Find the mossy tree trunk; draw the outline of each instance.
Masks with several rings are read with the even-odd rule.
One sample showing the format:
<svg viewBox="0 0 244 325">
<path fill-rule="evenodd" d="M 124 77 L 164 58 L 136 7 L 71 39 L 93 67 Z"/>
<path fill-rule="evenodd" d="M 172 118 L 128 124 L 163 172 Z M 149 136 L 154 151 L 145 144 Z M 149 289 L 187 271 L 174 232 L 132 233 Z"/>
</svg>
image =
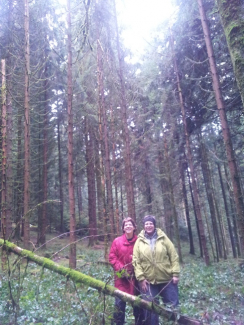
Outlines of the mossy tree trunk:
<svg viewBox="0 0 244 325">
<path fill-rule="evenodd" d="M 124 292 L 99 280 L 93 278 L 84 274 L 73 269 L 61 266 L 47 258 L 41 257 L 37 255 L 30 251 L 23 249 L 8 241 L 0 239 L 0 246 L 5 249 L 10 251 L 35 263 L 43 267 L 53 271 L 68 278 L 76 283 L 82 283 L 93 288 L 97 289 L 98 291 L 110 296 L 119 297 L 122 301 L 128 302 L 134 306 L 138 306 L 145 309 L 152 311 L 172 321 L 177 320 L 178 324 L 185 325 L 201 325 L 201 322 L 194 319 L 189 318 L 186 316 L 181 316 L 174 311 L 170 311 L 161 306 L 154 303 L 148 302 L 136 296 L 131 295 Z"/>
<path fill-rule="evenodd" d="M 240 92 L 242 101 L 244 107 L 244 44 L 244 11 L 243 2 L 239 0 L 217 0 L 217 3 L 221 19 L 222 24 L 225 34 L 234 70 L 235 75 Z"/>
</svg>

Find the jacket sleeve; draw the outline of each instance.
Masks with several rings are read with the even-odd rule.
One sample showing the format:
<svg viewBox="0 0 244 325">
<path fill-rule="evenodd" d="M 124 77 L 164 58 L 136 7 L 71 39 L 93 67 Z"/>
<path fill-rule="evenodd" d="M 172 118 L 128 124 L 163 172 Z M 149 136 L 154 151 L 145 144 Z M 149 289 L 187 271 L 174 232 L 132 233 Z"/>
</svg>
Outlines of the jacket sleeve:
<svg viewBox="0 0 244 325">
<path fill-rule="evenodd" d="M 134 270 L 136 278 L 139 281 L 141 281 L 145 279 L 142 267 L 141 266 L 140 260 L 139 245 L 140 241 L 138 238 L 134 246 L 133 253 L 133 258 L 132 263 L 134 267 Z"/>
<path fill-rule="evenodd" d="M 172 276 L 179 277 L 180 272 L 180 268 L 179 259 L 178 255 L 173 243 L 172 243 L 170 239 L 166 236 L 166 238 L 165 238 L 168 251 L 168 253 L 170 260 L 172 268 Z"/>
<path fill-rule="evenodd" d="M 123 268 L 123 264 L 119 261 L 119 257 L 117 245 L 116 240 L 114 240 L 111 246 L 110 252 L 109 255 L 109 262 L 113 267 L 114 271 L 116 271 L 116 272 L 122 269 Z"/>
</svg>

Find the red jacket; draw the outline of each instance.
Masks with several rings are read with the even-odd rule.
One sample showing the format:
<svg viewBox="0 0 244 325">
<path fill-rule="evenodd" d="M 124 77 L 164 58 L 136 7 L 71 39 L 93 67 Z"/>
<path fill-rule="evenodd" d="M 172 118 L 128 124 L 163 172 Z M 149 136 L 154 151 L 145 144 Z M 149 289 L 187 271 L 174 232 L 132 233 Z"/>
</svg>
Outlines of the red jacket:
<svg viewBox="0 0 244 325">
<path fill-rule="evenodd" d="M 118 272 L 123 268 L 127 270 L 129 274 L 134 274 L 133 269 L 132 260 L 133 248 L 137 238 L 136 234 L 131 241 L 128 241 L 125 234 L 121 236 L 116 238 L 112 243 L 109 255 L 109 263 L 113 266 L 114 272 Z M 136 293 L 135 286 L 135 278 L 134 276 L 129 279 L 121 277 L 120 279 L 115 273 L 115 287 L 122 291 L 133 295 Z"/>
</svg>

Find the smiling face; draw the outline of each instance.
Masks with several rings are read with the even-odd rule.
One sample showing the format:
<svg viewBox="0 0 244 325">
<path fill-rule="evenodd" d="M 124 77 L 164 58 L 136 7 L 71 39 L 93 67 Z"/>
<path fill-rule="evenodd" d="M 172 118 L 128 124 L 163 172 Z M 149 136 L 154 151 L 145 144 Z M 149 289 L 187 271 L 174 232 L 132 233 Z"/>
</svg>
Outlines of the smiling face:
<svg viewBox="0 0 244 325">
<path fill-rule="evenodd" d="M 154 223 L 150 221 L 146 221 L 144 225 L 144 229 L 146 233 L 150 235 L 154 233 L 155 229 Z"/>
<path fill-rule="evenodd" d="M 131 221 L 128 221 L 124 223 L 124 227 L 123 230 L 127 238 L 132 238 L 134 233 L 135 228 L 132 223 Z"/>
</svg>

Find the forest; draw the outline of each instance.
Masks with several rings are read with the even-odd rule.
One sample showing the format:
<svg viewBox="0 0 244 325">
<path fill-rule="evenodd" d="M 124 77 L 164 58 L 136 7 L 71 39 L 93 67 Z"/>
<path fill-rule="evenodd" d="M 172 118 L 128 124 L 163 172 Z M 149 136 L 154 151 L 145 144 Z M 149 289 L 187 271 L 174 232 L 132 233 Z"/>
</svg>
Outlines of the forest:
<svg viewBox="0 0 244 325">
<path fill-rule="evenodd" d="M 92 280 L 77 283 L 68 275 L 56 274 L 54 268 L 46 269 L 49 260 L 113 286 L 113 273 L 108 261 L 108 254 L 112 240 L 121 234 L 122 219 L 129 216 L 137 223 L 138 232 L 143 228 L 143 216 L 155 215 L 158 227 L 164 230 L 177 249 L 182 270 L 180 282 L 180 314 L 187 315 L 201 324 L 244 325 L 244 186 L 244 0 L 170 0 L 175 9 L 169 18 L 163 20 L 152 33 L 150 41 L 135 61 L 132 51 L 126 47 L 123 37 L 124 24 L 120 10 L 126 0 L 0 0 L 0 52 L 1 90 L 0 179 L 1 185 L 0 206 L 1 233 L 0 246 L 1 263 L 0 280 L 0 325 L 47 324 L 110 324 L 113 305 L 113 294 L 93 289 Z M 130 308 L 126 314 L 127 324 L 133 325 L 132 312 Z M 34 253 L 47 259 L 38 264 L 32 257 Z M 31 252 L 29 256 L 21 253 L 11 243 Z"/>
</svg>

